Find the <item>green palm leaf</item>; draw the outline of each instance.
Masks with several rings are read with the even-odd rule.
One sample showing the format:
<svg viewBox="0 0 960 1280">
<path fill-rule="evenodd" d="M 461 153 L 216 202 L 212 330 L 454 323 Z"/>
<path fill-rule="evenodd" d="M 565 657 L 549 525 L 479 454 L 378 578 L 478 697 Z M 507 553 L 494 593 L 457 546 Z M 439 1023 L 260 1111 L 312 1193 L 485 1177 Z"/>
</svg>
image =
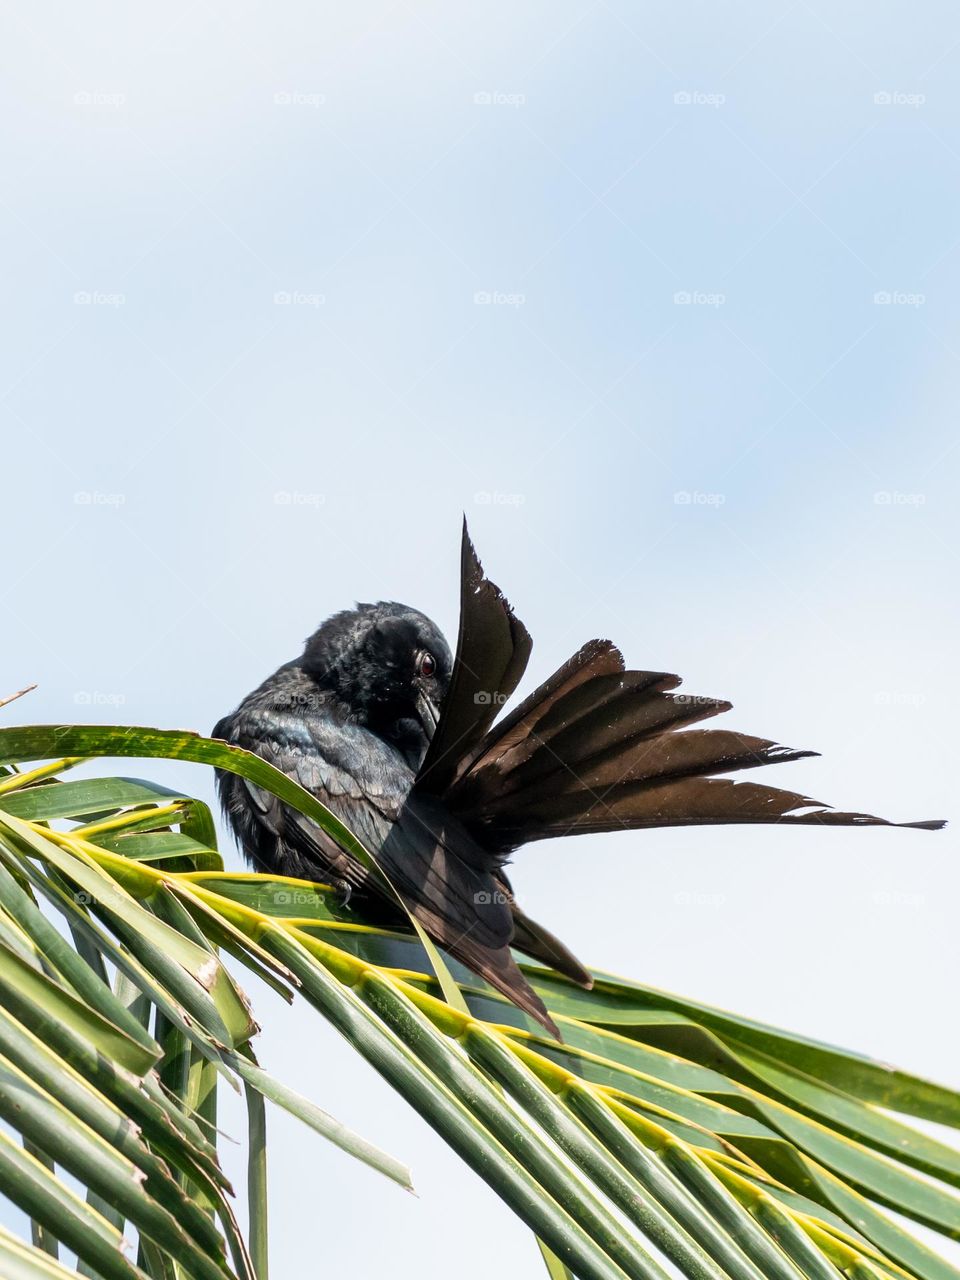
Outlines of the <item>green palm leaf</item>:
<svg viewBox="0 0 960 1280">
<path fill-rule="evenodd" d="M 960 1094 L 864 1057 L 601 972 L 589 994 L 537 966 L 523 966 L 564 1033 L 562 1045 L 410 928 L 380 929 L 358 923 L 327 886 L 270 876 L 225 873 L 208 809 L 190 797 L 139 779 L 58 777 L 89 757 L 176 757 L 237 771 L 296 807 L 372 864 L 370 856 L 322 805 L 258 757 L 188 733 L 88 726 L 0 729 L 0 845 L 0 1115 L 24 1141 L 0 1140 L 0 1189 L 30 1215 L 43 1242 L 60 1241 L 80 1257 L 84 1275 L 265 1278 L 267 1253 L 265 1101 L 284 1107 L 340 1149 L 409 1187 L 407 1170 L 260 1068 L 250 1046 L 258 1029 L 234 974 L 246 970 L 320 1011 L 537 1234 L 551 1276 L 665 1280 L 670 1265 L 692 1280 L 836 1280 L 838 1271 L 856 1280 L 957 1280 L 959 1273 L 901 1225 L 902 1216 L 956 1239 L 960 1234 L 960 1152 L 911 1126 L 909 1116 L 960 1129 Z M 248 1104 L 251 1241 L 242 1240 L 217 1155 L 217 1082 L 245 1088 Z M 55 1277 L 65 1273 L 51 1255 L 0 1233 L 3 1275 Z M 120 1247 L 127 1222 L 140 1237 L 136 1263 Z M 61 1168 L 87 1190 L 87 1204 L 58 1176 Z M 20 762 L 53 761 L 18 773 Z"/>
</svg>

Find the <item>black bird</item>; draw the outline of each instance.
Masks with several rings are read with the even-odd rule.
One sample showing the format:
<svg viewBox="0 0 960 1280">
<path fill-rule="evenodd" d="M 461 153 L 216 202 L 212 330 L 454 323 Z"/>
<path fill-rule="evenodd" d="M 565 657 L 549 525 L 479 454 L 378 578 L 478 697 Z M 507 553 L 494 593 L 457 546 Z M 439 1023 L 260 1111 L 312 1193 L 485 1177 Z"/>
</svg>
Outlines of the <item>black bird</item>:
<svg viewBox="0 0 960 1280">
<path fill-rule="evenodd" d="M 533 840 L 576 833 L 665 826 L 737 823 L 800 823 L 814 825 L 899 825 L 936 829 L 942 821 L 894 824 L 869 815 L 833 811 L 798 793 L 712 776 L 816 754 L 728 730 L 680 729 L 730 709 L 727 701 L 674 694 L 680 678 L 666 673 L 625 670 L 621 652 L 607 640 L 592 640 L 512 711 L 494 723 L 524 673 L 532 639 L 497 587 L 486 578 L 463 525 L 460 624 L 456 659 L 435 624 L 418 611 L 394 602 L 367 603 L 328 618 L 309 639 L 301 656 L 279 668 L 213 729 L 214 736 L 255 752 L 292 777 L 333 811 L 369 850 L 428 935 L 558 1036 L 558 1030 L 515 962 L 512 946 L 588 988 L 592 977 L 562 943 L 520 910 L 503 869 L 514 849 Z M 221 801 L 242 849 L 255 866 L 285 875 L 331 881 L 379 919 L 399 918 L 401 907 L 366 868 L 317 826 L 265 791 L 234 774 L 217 771 Z"/>
</svg>

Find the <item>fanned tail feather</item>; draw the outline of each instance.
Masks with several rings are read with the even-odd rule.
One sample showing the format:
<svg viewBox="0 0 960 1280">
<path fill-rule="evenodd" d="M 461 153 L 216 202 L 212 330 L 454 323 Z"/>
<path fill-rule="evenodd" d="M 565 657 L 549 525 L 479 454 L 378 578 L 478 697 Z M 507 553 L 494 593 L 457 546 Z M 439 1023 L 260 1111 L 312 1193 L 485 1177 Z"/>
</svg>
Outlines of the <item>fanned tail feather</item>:
<svg viewBox="0 0 960 1280">
<path fill-rule="evenodd" d="M 800 759 L 818 753 L 784 747 L 770 740 L 723 729 L 689 729 L 690 725 L 730 710 L 730 702 L 675 694 L 680 678 L 668 673 L 623 670 L 619 653 L 608 641 L 591 641 L 484 739 L 449 791 L 447 802 L 488 847 L 506 852 L 526 842 L 559 835 L 661 826 L 785 822 L 810 825 L 886 825 L 937 829 L 943 822 L 895 823 L 871 815 L 833 810 L 802 794 L 750 782 L 733 782 L 715 775 Z"/>
<path fill-rule="evenodd" d="M 471 754 L 495 719 L 503 703 L 512 694 L 525 671 L 532 645 L 531 637 L 497 586 L 485 576 L 464 522 L 461 555 L 461 597 L 459 633 L 451 685 L 445 697 L 441 717 L 416 780 L 419 790 L 440 795 L 453 779 L 461 762 Z"/>
<path fill-rule="evenodd" d="M 486 578 L 463 523 L 460 628 L 452 685 L 444 699 L 439 723 L 411 794 L 412 805 L 437 806 L 463 824 L 463 839 L 450 849 L 445 885 L 462 860 L 464 877 L 483 870 L 507 897 L 498 901 L 506 927 L 485 937 L 480 916 L 469 908 L 444 912 L 429 902 L 425 877 L 414 910 L 427 929 L 448 950 L 558 1037 L 556 1025 L 514 961 L 509 944 L 585 987 L 591 985 L 591 975 L 558 939 L 524 914 L 514 901 L 501 867 L 508 854 L 522 844 L 547 837 L 625 829 L 737 823 L 782 823 L 812 825 L 879 825 L 939 829 L 943 821 L 895 823 L 867 814 L 833 810 L 801 793 L 719 775 L 818 754 L 784 747 L 770 740 L 727 730 L 689 727 L 730 710 L 729 701 L 678 694 L 679 677 L 668 673 L 627 670 L 618 648 L 606 639 L 591 640 L 497 724 L 498 710 L 520 682 L 532 647 L 529 635 L 498 588 Z M 402 857 L 393 869 L 402 875 L 408 862 Z M 445 847 L 441 830 L 434 848 Z"/>
</svg>

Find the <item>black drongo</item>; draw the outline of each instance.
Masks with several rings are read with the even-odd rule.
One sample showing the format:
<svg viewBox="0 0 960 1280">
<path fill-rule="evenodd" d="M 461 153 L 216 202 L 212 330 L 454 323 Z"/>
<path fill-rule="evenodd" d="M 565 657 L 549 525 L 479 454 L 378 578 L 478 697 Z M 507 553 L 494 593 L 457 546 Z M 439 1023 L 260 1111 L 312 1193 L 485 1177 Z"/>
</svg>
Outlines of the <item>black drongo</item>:
<svg viewBox="0 0 960 1280">
<path fill-rule="evenodd" d="M 512 946 L 589 988 L 591 976 L 562 943 L 519 909 L 503 869 L 511 853 L 524 843 L 548 837 L 609 830 L 719 823 L 889 824 L 873 816 L 829 810 L 799 793 L 713 776 L 810 755 L 729 730 L 685 727 L 730 709 L 728 702 L 674 694 L 680 679 L 666 673 L 626 670 L 618 648 L 606 640 L 592 640 L 511 712 L 499 714 L 524 673 L 531 647 L 530 636 L 496 586 L 485 577 L 464 526 L 459 640 L 455 659 L 438 628 L 420 612 L 396 603 L 365 604 L 330 617 L 307 641 L 303 654 L 271 675 L 214 728 L 214 735 L 256 753 L 292 777 L 336 814 L 366 847 L 429 935 L 555 1034 L 557 1029 L 513 958 Z M 369 870 L 313 823 L 267 792 L 234 774 L 218 772 L 223 807 L 246 855 L 262 870 L 336 884 L 363 910 L 389 916 L 401 907 Z M 901 824 L 932 828 L 939 822 Z"/>
</svg>

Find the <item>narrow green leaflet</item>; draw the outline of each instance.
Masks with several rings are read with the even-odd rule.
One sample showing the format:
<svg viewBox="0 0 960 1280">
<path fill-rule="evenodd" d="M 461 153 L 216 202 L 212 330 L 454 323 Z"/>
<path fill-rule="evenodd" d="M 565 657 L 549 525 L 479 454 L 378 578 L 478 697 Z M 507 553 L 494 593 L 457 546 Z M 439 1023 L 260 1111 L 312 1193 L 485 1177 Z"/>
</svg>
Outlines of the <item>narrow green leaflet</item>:
<svg viewBox="0 0 960 1280">
<path fill-rule="evenodd" d="M 0 943 L 0 1000 L 5 1006 L 40 1025 L 47 1019 L 59 1022 L 77 1033 L 111 1060 L 137 1074 L 142 1074 L 153 1065 L 156 1056 L 64 987 L 26 963 L 14 952 Z"/>
<path fill-rule="evenodd" d="M 47 1254 L 19 1240 L 5 1229 L 0 1226 L 0 1273 L 8 1280 L 71 1280 L 75 1273 L 62 1266 Z"/>
<path fill-rule="evenodd" d="M 79 818 L 129 806 L 139 805 L 160 800 L 181 802 L 190 799 L 168 789 L 135 779 L 118 778 L 73 780 L 55 785 L 24 787 L 0 795 L 0 810 L 26 820 L 35 821 L 71 817 Z"/>
<path fill-rule="evenodd" d="M 304 1097 L 267 1073 L 259 1065 L 243 1056 L 235 1054 L 227 1056 L 230 1064 L 249 1086 L 277 1105 L 300 1119 L 316 1132 L 358 1159 L 376 1169 L 408 1190 L 413 1190 L 410 1170 L 403 1164 L 371 1144 Z"/>
</svg>

